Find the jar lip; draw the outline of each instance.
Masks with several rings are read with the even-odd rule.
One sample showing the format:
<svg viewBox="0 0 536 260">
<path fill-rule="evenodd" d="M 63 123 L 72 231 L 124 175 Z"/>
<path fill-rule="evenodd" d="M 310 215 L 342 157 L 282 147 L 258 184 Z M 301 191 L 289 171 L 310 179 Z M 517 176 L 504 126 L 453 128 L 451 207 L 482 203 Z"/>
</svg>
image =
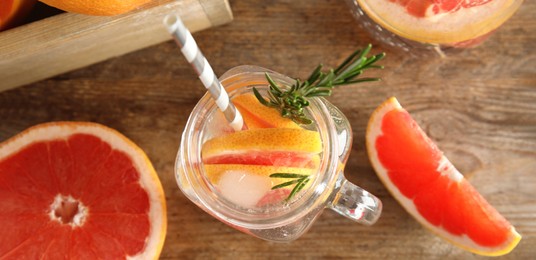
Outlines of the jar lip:
<svg viewBox="0 0 536 260">
<path fill-rule="evenodd" d="M 292 222 L 309 213 L 309 208 L 324 207 L 323 203 L 327 201 L 332 192 L 334 185 L 327 185 L 337 180 L 338 155 L 337 150 L 338 143 L 334 140 L 334 123 L 325 104 L 326 100 L 322 98 L 314 98 L 310 100 L 311 108 L 317 112 L 313 113 L 315 121 L 319 123 L 318 130 L 324 143 L 322 159 L 318 171 L 325 174 L 319 174 L 320 177 L 314 178 L 310 188 L 305 191 L 300 197 L 279 211 L 265 213 L 261 212 L 248 211 L 235 207 L 215 192 L 204 176 L 204 169 L 201 162 L 200 150 L 203 133 L 192 133 L 194 129 L 203 132 L 206 124 L 205 116 L 216 109 L 215 101 L 206 93 L 194 108 L 186 125 L 183 135 L 175 169 L 182 167 L 187 180 L 192 187 L 196 188 L 196 200 L 209 213 L 233 225 L 248 228 L 271 228 L 275 226 L 281 226 Z M 252 85 L 267 88 L 268 84 L 264 75 L 267 71 L 275 81 L 284 84 L 293 84 L 293 79 L 278 73 L 256 66 L 243 65 L 231 69 L 222 76 L 222 83 L 229 92 L 230 97 Z M 188 154 L 188 161 L 182 161 L 184 154 Z M 188 152 L 192 147 L 196 147 L 194 154 Z M 202 174 L 190 174 L 194 171 Z"/>
</svg>

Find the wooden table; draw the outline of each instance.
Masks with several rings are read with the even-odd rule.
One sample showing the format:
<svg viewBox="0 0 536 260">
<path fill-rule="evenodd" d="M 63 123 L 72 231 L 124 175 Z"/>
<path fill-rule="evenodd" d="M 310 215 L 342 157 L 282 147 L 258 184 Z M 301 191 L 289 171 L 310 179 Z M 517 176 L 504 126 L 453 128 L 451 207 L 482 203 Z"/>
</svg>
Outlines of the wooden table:
<svg viewBox="0 0 536 260">
<path fill-rule="evenodd" d="M 374 52 L 386 51 L 387 57 L 382 63 L 386 68 L 380 74 L 384 82 L 349 86 L 338 89 L 329 99 L 348 116 L 354 131 L 354 139 L 351 157 L 346 168 L 347 178 L 378 196 L 384 202 L 384 212 L 378 223 L 371 227 L 358 225 L 327 210 L 303 237 L 290 244 L 271 243 L 251 238 L 217 221 L 189 202 L 177 187 L 174 177 L 174 162 L 181 135 L 189 113 L 204 91 L 202 86 L 174 43 L 170 41 L 33 84 L 0 93 L 0 140 L 4 140 L 37 123 L 62 120 L 91 121 L 98 122 L 119 130 L 143 148 L 154 164 L 163 183 L 167 200 L 169 224 L 162 259 L 314 258 L 421 259 L 476 259 L 480 257 L 454 247 L 425 230 L 399 206 L 376 176 L 369 163 L 365 149 L 364 138 L 367 121 L 373 109 L 389 96 L 395 96 L 458 168 L 474 185 L 523 235 L 522 243 L 504 259 L 534 259 L 536 252 L 536 32 L 536 1 L 526 1 L 520 10 L 482 46 L 445 58 L 419 58 L 375 46 Z M 374 41 L 356 24 L 343 1 L 230 1 L 236 19 L 230 24 L 193 34 L 218 75 L 237 65 L 254 64 L 297 77 L 304 77 L 319 63 L 334 66 L 357 47 Z"/>
</svg>

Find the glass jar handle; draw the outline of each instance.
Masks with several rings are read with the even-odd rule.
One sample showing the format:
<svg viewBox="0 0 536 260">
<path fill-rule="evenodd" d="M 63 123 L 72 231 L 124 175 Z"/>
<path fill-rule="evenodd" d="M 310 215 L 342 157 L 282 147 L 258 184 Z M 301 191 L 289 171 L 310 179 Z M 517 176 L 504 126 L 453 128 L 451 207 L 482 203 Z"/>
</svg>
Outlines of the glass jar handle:
<svg viewBox="0 0 536 260">
<path fill-rule="evenodd" d="M 339 189 L 329 207 L 336 212 L 352 220 L 365 225 L 371 225 L 376 222 L 381 214 L 382 208 L 382 204 L 379 199 L 367 191 L 359 187 L 342 177 L 342 181 Z"/>
</svg>

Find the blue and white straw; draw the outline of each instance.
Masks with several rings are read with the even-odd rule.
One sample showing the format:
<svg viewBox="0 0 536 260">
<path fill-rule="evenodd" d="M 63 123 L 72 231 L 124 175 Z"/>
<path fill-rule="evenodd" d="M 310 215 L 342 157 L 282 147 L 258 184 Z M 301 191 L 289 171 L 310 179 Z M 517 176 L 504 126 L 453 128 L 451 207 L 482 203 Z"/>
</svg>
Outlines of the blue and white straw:
<svg viewBox="0 0 536 260">
<path fill-rule="evenodd" d="M 244 127 L 244 122 L 240 113 L 232 103 L 227 93 L 208 62 L 197 45 L 189 30 L 184 25 L 179 16 L 175 15 L 167 15 L 164 19 L 164 24 L 167 28 L 169 32 L 173 37 L 176 43 L 181 47 L 181 51 L 187 60 L 194 69 L 205 87 L 216 101 L 217 105 L 224 114 L 231 126 L 236 131 L 241 131 Z"/>
</svg>

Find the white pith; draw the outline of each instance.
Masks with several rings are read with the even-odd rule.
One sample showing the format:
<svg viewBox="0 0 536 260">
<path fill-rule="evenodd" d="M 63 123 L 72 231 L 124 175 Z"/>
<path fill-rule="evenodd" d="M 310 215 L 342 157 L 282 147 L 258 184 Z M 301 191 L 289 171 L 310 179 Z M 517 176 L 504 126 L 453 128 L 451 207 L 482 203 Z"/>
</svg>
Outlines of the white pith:
<svg viewBox="0 0 536 260">
<path fill-rule="evenodd" d="M 57 194 L 50 208 L 49 216 L 52 220 L 57 222 L 62 223 L 61 218 L 56 216 L 55 212 L 60 206 L 61 208 L 62 201 L 74 202 L 78 202 L 78 208 L 77 212 L 74 216 L 72 221 L 68 224 L 72 227 L 79 227 L 83 225 L 89 213 L 88 209 L 82 202 L 75 199 L 71 196 L 64 196 L 60 194 Z"/>
<path fill-rule="evenodd" d="M 390 102 L 385 102 L 372 116 L 369 122 L 369 129 L 367 129 L 366 137 L 367 149 L 369 154 L 369 158 L 374 169 L 380 179 L 395 199 L 401 204 L 404 209 L 420 223 L 429 230 L 441 237 L 460 247 L 473 252 L 483 252 L 493 256 L 498 248 L 510 245 L 519 235 L 512 226 L 511 231 L 507 240 L 503 245 L 491 248 L 478 245 L 466 235 L 454 235 L 448 232 L 441 227 L 436 226 L 427 221 L 417 210 L 412 199 L 406 197 L 400 191 L 390 180 L 387 171 L 380 162 L 374 144 L 378 137 L 382 135 L 381 128 L 381 121 L 386 113 L 392 110 L 404 110 L 395 98 L 391 98 Z M 452 180 L 459 182 L 465 177 L 457 170 L 444 155 L 441 159 L 438 169 L 442 174 L 446 175 Z"/>
<path fill-rule="evenodd" d="M 0 145 L 0 161 L 8 156 L 16 153 L 33 143 L 44 141 L 61 140 L 66 140 L 71 136 L 75 134 L 87 134 L 95 136 L 107 143 L 115 150 L 123 152 L 132 160 L 134 166 L 140 174 L 139 185 L 146 190 L 149 198 L 150 208 L 148 214 L 151 225 L 149 235 L 146 239 L 146 245 L 144 250 L 138 254 L 133 256 L 127 256 L 128 259 L 152 259 L 159 255 L 161 248 L 166 225 L 165 220 L 165 199 L 162 189 L 152 166 L 140 148 L 124 137 L 120 138 L 123 135 L 112 129 L 93 123 L 82 123 L 60 122 L 56 123 L 49 123 L 35 127 L 29 129 Z M 90 208 L 86 213 L 90 213 Z M 83 205 L 84 201 L 80 201 Z M 55 200 L 59 198 L 56 196 Z"/>
</svg>

